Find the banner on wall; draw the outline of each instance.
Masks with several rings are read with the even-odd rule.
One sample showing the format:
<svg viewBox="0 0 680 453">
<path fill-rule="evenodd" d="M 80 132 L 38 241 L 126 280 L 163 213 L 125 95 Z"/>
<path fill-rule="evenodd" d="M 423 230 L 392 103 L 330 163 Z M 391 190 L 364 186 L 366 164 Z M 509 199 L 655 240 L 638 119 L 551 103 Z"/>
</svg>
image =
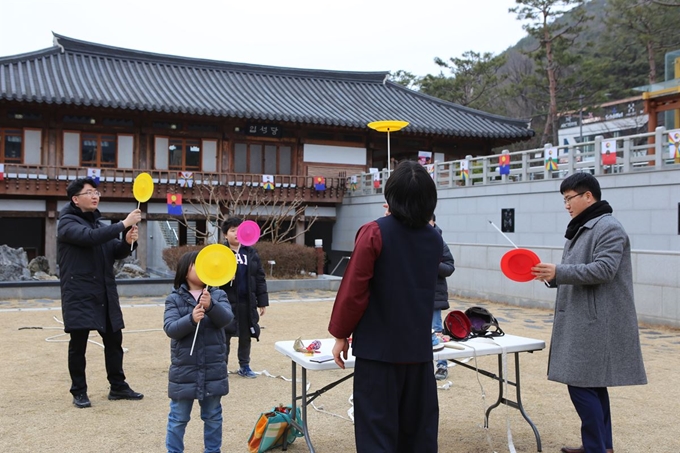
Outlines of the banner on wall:
<svg viewBox="0 0 680 453">
<path fill-rule="evenodd" d="M 181 187 L 184 187 L 193 188 L 194 178 L 193 172 L 181 171 L 183 172 L 179 172 L 178 177 L 178 182 Z"/>
<path fill-rule="evenodd" d="M 673 130 L 669 130 L 668 133 L 669 158 L 674 159 L 674 163 L 680 164 L 680 129 L 675 129 Z"/>
<path fill-rule="evenodd" d="M 314 186 L 315 190 L 319 191 L 323 191 L 327 189 L 326 188 L 325 177 L 319 176 L 315 177 L 314 178 Z"/>
<path fill-rule="evenodd" d="M 558 168 L 558 163 L 557 158 L 558 154 L 557 147 L 552 147 L 545 150 L 545 169 L 549 171 L 556 171 Z"/>
<path fill-rule="evenodd" d="M 499 158 L 499 171 L 501 175 L 509 175 L 510 171 L 510 156 L 507 154 L 502 154 Z"/>
<path fill-rule="evenodd" d="M 431 164 L 432 160 L 432 152 L 424 151 L 419 151 L 418 154 L 418 162 L 423 166 Z"/>
<path fill-rule="evenodd" d="M 182 215 L 183 212 L 182 207 L 182 194 L 167 194 L 167 204 L 168 214 L 173 215 Z"/>
<path fill-rule="evenodd" d="M 97 186 L 100 182 L 101 173 L 101 169 L 95 168 L 88 168 L 87 173 L 87 177 L 93 179 Z"/>
<path fill-rule="evenodd" d="M 465 182 L 469 179 L 469 175 L 468 162 L 467 160 L 464 160 L 460 162 L 460 167 L 462 180 Z"/>
<path fill-rule="evenodd" d="M 263 173 L 262 178 L 262 187 L 266 190 L 274 190 L 274 179 L 273 175 L 264 175 Z"/>
<path fill-rule="evenodd" d="M 602 141 L 601 146 L 602 165 L 616 165 L 616 139 L 611 139 L 613 140 L 608 140 Z"/>
</svg>

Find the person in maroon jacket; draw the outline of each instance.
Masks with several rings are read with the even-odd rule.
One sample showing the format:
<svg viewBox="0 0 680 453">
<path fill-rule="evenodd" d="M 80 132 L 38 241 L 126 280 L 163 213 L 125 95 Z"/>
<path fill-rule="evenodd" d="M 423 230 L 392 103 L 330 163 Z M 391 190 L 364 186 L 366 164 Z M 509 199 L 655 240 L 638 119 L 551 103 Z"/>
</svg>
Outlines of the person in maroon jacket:
<svg viewBox="0 0 680 453">
<path fill-rule="evenodd" d="M 328 329 L 335 338 L 333 354 L 336 363 L 343 369 L 350 342 L 356 359 L 353 391 L 357 453 L 402 452 L 436 452 L 439 414 L 431 339 L 431 325 L 438 269 L 443 251 L 442 237 L 428 223 L 436 207 L 437 195 L 435 184 L 425 169 L 415 162 L 406 161 L 399 164 L 386 183 L 385 196 L 389 215 L 363 225 L 357 233 L 354 250 L 336 297 Z"/>
</svg>

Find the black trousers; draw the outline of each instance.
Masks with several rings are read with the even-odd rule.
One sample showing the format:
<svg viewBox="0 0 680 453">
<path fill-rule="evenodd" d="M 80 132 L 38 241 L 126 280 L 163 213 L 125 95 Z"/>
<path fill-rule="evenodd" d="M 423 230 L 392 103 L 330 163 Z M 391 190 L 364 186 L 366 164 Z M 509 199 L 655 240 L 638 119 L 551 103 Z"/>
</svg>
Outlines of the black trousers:
<svg viewBox="0 0 680 453">
<path fill-rule="evenodd" d="M 129 388 L 124 374 L 123 367 L 122 330 L 113 332 L 109 322 L 107 319 L 107 332 L 98 332 L 103 340 L 107 378 L 110 384 L 110 389 L 114 391 L 122 391 Z M 86 351 L 90 330 L 75 330 L 70 332 L 70 338 L 68 352 L 68 367 L 72 383 L 70 391 L 73 395 L 87 392 L 86 369 Z"/>
<path fill-rule="evenodd" d="M 436 383 L 432 362 L 409 364 L 394 364 L 357 358 L 354 371 L 354 391 L 353 395 L 355 423 L 355 433 L 357 453 L 436 453 L 438 446 L 438 430 L 439 410 Z"/>
<path fill-rule="evenodd" d="M 250 307 L 248 303 L 238 303 L 238 302 L 232 305 L 232 309 L 236 310 L 235 316 L 236 316 L 238 327 L 237 337 L 238 341 L 237 356 L 239 367 L 249 366 L 250 360 L 252 342 L 250 330 L 249 313 Z M 231 349 L 231 339 L 233 335 L 227 334 L 226 340 L 227 350 L 227 365 L 229 361 L 229 356 Z"/>
<path fill-rule="evenodd" d="M 606 449 L 613 449 L 610 403 L 607 388 L 588 388 L 568 386 L 568 390 L 573 404 L 581 420 L 581 433 L 584 449 L 586 453 L 605 453 Z"/>
</svg>

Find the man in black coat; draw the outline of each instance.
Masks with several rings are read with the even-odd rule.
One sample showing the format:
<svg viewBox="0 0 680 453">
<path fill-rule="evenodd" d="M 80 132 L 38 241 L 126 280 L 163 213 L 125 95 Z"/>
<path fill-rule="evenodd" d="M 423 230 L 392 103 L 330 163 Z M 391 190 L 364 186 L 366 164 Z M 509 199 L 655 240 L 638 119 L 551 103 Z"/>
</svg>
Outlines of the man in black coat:
<svg viewBox="0 0 680 453">
<path fill-rule="evenodd" d="M 122 330 L 124 326 L 113 268 L 115 260 L 128 257 L 138 238 L 137 223 L 141 221 L 141 211 L 135 208 L 124 221 L 107 225 L 101 221 L 101 213 L 97 210 L 101 195 L 96 189 L 96 182 L 90 178 L 81 178 L 70 183 L 66 190 L 71 203 L 64 206 L 60 212 L 57 235 L 57 258 L 59 266 L 63 320 L 65 332 L 70 334 L 68 354 L 68 365 L 72 383 L 70 391 L 73 396 L 73 404 L 79 408 L 91 407 L 87 391 L 85 354 L 90 330 L 96 330 L 103 339 L 107 377 L 110 384 L 109 400 L 127 399 L 138 400 L 143 398 L 142 394 L 133 391 L 127 383 L 123 370 Z M 120 235 L 125 232 L 125 240 L 120 240 Z"/>
</svg>

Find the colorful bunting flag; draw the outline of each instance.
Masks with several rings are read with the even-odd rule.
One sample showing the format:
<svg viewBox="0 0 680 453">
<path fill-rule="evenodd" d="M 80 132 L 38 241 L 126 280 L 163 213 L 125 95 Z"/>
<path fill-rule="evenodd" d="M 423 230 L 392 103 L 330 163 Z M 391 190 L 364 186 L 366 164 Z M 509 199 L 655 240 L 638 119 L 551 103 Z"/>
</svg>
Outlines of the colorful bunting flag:
<svg viewBox="0 0 680 453">
<path fill-rule="evenodd" d="M 4 164 L 0 163 L 0 181 L 4 180 Z"/>
<path fill-rule="evenodd" d="M 375 172 L 374 174 L 373 172 L 373 182 L 374 188 L 380 188 L 381 184 L 381 179 L 380 174 L 379 172 Z"/>
<path fill-rule="evenodd" d="M 262 187 L 266 190 L 274 190 L 274 179 L 273 175 L 267 175 L 263 174 L 262 177 Z"/>
<path fill-rule="evenodd" d="M 460 164 L 461 176 L 464 183 L 469 179 L 469 174 L 468 163 L 467 159 L 460 162 Z"/>
<path fill-rule="evenodd" d="M 181 171 L 180 171 L 178 175 L 178 183 L 181 187 L 185 187 L 192 188 L 194 183 L 194 177 L 193 172 Z"/>
<path fill-rule="evenodd" d="M 668 133 L 669 155 L 670 158 L 674 159 L 674 163 L 680 164 L 680 129 L 676 129 L 674 130 L 669 130 Z"/>
<path fill-rule="evenodd" d="M 611 140 L 606 140 L 601 143 L 601 147 L 602 165 L 616 165 L 616 139 Z"/>
<path fill-rule="evenodd" d="M 435 180 L 435 165 L 433 164 L 426 164 L 425 167 L 427 171 L 430 175 L 433 180 Z"/>
<path fill-rule="evenodd" d="M 100 182 L 101 173 L 101 169 L 95 168 L 88 168 L 87 172 L 87 176 L 92 179 L 93 179 L 97 186 Z"/>
<path fill-rule="evenodd" d="M 326 190 L 325 177 L 317 176 L 318 177 L 314 177 L 314 186 L 315 190 L 319 191 L 323 191 Z"/>
<path fill-rule="evenodd" d="M 554 171 L 558 170 L 558 164 L 557 157 L 558 153 L 557 151 L 557 147 L 553 147 L 545 149 L 545 169 L 549 171 Z"/>
<path fill-rule="evenodd" d="M 182 215 L 183 211 L 182 210 L 182 194 L 167 194 L 167 202 L 168 214 L 173 215 Z"/>
<path fill-rule="evenodd" d="M 509 175 L 510 173 L 510 158 L 508 154 L 502 154 L 499 158 L 499 169 L 501 175 Z"/>
<path fill-rule="evenodd" d="M 357 179 L 356 175 L 350 177 L 350 190 L 353 191 L 357 190 Z"/>
</svg>

